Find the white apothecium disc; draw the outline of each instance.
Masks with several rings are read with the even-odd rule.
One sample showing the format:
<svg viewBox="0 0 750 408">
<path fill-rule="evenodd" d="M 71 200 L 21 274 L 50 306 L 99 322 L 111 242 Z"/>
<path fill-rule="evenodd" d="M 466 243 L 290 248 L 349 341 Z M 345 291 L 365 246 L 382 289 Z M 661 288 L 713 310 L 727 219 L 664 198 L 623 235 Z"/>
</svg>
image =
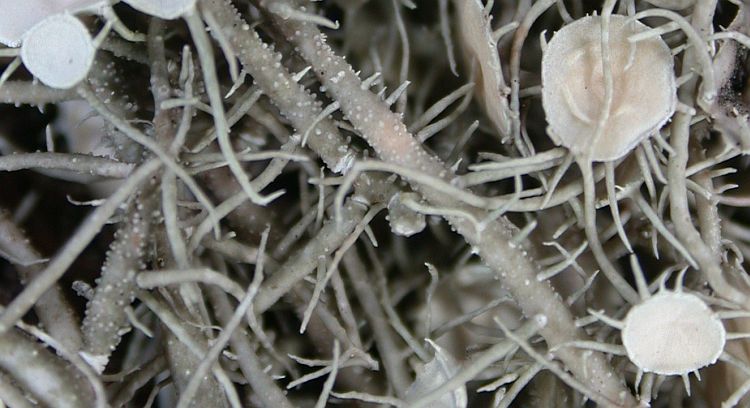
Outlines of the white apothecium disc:
<svg viewBox="0 0 750 408">
<path fill-rule="evenodd" d="M 192 10 L 195 6 L 196 0 L 124 0 L 124 2 L 137 10 L 150 15 L 169 20 L 178 18 Z"/>
<path fill-rule="evenodd" d="M 565 146 L 578 156 L 583 155 L 591 147 L 591 161 L 609 161 L 621 158 L 646 137 L 661 127 L 673 115 L 676 105 L 676 86 L 673 67 L 673 58 L 669 47 L 658 35 L 634 43 L 627 40 L 634 34 L 646 31 L 650 27 L 621 15 L 612 15 L 610 19 L 609 44 L 613 89 L 613 98 L 609 118 L 604 125 L 603 134 L 595 144 L 591 146 L 600 116 L 605 94 L 602 65 L 601 42 L 601 16 L 584 17 L 565 26 L 554 35 L 547 46 L 542 62 L 542 98 L 551 137 L 559 145 Z"/>
<path fill-rule="evenodd" d="M 17 47 L 21 45 L 22 37 L 26 32 L 40 21 L 52 13 L 52 8 L 49 0 L 31 0 L 27 1 L 11 0 L 0 0 L 0 43 L 12 47 Z"/>
<path fill-rule="evenodd" d="M 51 15 L 65 12 L 74 13 L 97 10 L 101 6 L 106 4 L 106 0 L 0 0 L 0 43 L 10 47 L 17 47 L 21 45 L 24 34 L 35 25 L 45 18 Z"/>
<path fill-rule="evenodd" d="M 68 14 L 58 14 L 46 18 L 33 27 L 26 33 L 21 50 L 21 57 L 24 64 L 29 71 L 43 83 L 53 88 L 66 89 L 71 88 L 86 77 L 94 59 L 95 49 L 92 38 L 85 26 L 76 18 Z"/>
<path fill-rule="evenodd" d="M 684 375 L 716 362 L 723 351 L 726 339 L 725 329 L 720 320 L 706 304 L 695 295 L 682 292 L 663 291 L 631 308 L 625 319 L 621 335 L 629 359 L 641 370 L 663 375 Z"/>
</svg>

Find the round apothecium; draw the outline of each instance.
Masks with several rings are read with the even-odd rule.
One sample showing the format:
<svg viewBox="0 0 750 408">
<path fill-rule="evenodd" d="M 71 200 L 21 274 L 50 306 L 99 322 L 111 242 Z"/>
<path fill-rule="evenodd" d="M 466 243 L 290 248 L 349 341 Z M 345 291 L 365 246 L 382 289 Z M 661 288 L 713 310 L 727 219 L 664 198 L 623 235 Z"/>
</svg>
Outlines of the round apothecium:
<svg viewBox="0 0 750 408">
<path fill-rule="evenodd" d="M 0 43 L 12 47 L 17 47 L 21 45 L 22 39 L 25 33 L 45 17 L 52 14 L 58 10 L 52 10 L 48 1 L 40 0 L 21 1 L 15 0 L 0 0 L 0 35 Z"/>
<path fill-rule="evenodd" d="M 46 18 L 30 29 L 25 35 L 21 51 L 21 57 L 24 64 L 29 71 L 43 83 L 53 88 L 66 89 L 71 88 L 86 77 L 93 62 L 96 50 L 91 37 L 85 26 L 76 18 L 63 12 Z"/>
<path fill-rule="evenodd" d="M 626 154 L 646 137 L 661 127 L 673 115 L 676 104 L 676 88 L 671 51 L 660 37 L 655 36 L 635 42 L 628 41 L 628 37 L 646 31 L 650 27 L 621 15 L 611 15 L 609 29 L 609 46 L 613 88 L 613 97 L 609 117 L 604 126 L 602 136 L 591 146 L 604 102 L 605 91 L 602 64 L 601 41 L 601 16 L 585 17 L 565 26 L 554 35 L 547 46 L 542 63 L 542 100 L 549 127 L 549 134 L 556 143 L 570 149 L 574 155 L 582 155 L 591 147 L 591 161 L 614 161 Z"/>
<path fill-rule="evenodd" d="M 194 9 L 197 0 L 124 0 L 124 2 L 137 10 L 150 15 L 169 20 L 178 18 Z"/>
<path fill-rule="evenodd" d="M 107 0 L 0 0 L 0 43 L 12 47 L 17 47 L 21 45 L 24 35 L 35 25 L 48 16 L 67 12 L 73 14 L 84 12 L 94 12 L 107 4 Z"/>
<path fill-rule="evenodd" d="M 726 340 L 726 331 L 718 316 L 696 295 L 678 291 L 664 290 L 631 308 L 624 321 L 621 336 L 629 359 L 642 371 L 665 375 L 685 375 L 716 362 L 723 350 Z"/>
</svg>

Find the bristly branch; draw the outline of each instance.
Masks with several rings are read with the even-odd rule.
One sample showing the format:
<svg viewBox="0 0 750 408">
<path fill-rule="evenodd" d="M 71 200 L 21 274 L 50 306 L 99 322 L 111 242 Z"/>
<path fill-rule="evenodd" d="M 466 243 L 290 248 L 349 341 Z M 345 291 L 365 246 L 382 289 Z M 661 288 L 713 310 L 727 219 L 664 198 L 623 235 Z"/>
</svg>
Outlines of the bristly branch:
<svg viewBox="0 0 750 408">
<path fill-rule="evenodd" d="M 447 0 L 235 0 L 124 1 L 122 7 L 89 0 L 72 5 L 19 2 L 15 12 L 60 14 L 94 40 L 96 52 L 85 55 L 54 50 L 29 57 L 31 42 L 0 48 L 0 209 L 0 326 L 0 400 L 11 406 L 245 406 L 282 407 L 335 405 L 345 400 L 399 407 L 436 405 L 458 408 L 480 405 L 623 406 L 669 405 L 745 406 L 750 398 L 750 357 L 745 353 L 750 302 L 747 160 L 750 147 L 750 105 L 747 85 L 750 6 L 737 0 L 541 0 L 535 1 Z M 35 63 L 94 56 L 88 76 L 66 91 L 48 87 Z M 691 302 L 710 323 L 703 328 L 670 318 L 684 302 L 667 307 L 658 301 L 668 294 Z M 709 358 L 673 339 L 713 340 Z M 17 19 L 0 11 L 0 43 Z M 682 363 L 686 370 L 652 368 L 664 361 Z M 686 372 L 701 374 L 708 363 L 712 374 L 690 383 Z"/>
</svg>

